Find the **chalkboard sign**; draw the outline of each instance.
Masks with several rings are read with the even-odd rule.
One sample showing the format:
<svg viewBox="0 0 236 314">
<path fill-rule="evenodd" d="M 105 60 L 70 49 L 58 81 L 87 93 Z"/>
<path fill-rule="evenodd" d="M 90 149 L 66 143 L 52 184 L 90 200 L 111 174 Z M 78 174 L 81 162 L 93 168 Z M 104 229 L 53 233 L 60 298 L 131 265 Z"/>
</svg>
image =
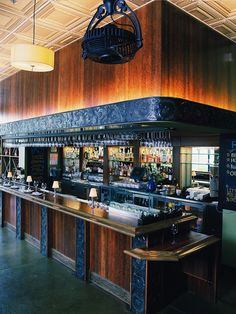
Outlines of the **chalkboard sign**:
<svg viewBox="0 0 236 314">
<path fill-rule="evenodd" d="M 28 175 L 31 175 L 33 179 L 42 182 L 46 182 L 47 180 L 47 148 L 35 147 L 29 149 L 28 158 Z"/>
<path fill-rule="evenodd" d="M 221 209 L 225 209 L 236 210 L 236 135 L 222 135 L 220 143 L 220 155 L 219 188 L 219 204 Z"/>
</svg>

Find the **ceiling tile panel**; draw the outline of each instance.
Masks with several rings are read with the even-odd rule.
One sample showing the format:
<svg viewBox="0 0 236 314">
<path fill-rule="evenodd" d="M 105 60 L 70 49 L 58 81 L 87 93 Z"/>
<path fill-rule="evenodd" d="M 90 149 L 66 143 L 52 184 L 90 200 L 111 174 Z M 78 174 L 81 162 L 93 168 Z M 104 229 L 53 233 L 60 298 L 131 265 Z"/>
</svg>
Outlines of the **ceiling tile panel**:
<svg viewBox="0 0 236 314">
<path fill-rule="evenodd" d="M 199 20 L 203 22 L 215 30 L 219 32 L 230 39 L 235 41 L 236 33 L 235 25 L 236 17 L 236 0 L 167 0 Z"/>
</svg>

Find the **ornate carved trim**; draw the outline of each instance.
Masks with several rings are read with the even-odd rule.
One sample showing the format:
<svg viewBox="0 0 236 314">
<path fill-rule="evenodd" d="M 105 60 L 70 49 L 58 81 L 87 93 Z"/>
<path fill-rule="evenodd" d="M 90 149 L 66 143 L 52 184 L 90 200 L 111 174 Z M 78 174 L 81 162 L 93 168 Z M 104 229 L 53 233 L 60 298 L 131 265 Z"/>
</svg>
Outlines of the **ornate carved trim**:
<svg viewBox="0 0 236 314">
<path fill-rule="evenodd" d="M 178 98 L 164 97 L 150 97 L 99 106 L 65 112 L 13 122 L 0 125 L 0 135 L 15 135 L 42 132 L 52 130 L 60 130 L 86 127 L 91 126 L 102 126 L 114 124 L 126 124 L 142 122 L 168 121 L 185 123 L 204 126 L 221 129 L 232 130 L 235 128 L 236 120 L 236 112 L 226 110 Z"/>
</svg>

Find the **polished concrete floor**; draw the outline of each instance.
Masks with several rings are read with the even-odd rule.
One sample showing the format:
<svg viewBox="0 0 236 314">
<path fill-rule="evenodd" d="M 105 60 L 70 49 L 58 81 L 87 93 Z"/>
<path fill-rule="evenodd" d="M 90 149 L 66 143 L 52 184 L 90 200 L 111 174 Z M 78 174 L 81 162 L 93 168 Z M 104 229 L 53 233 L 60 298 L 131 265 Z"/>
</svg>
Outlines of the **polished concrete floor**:
<svg viewBox="0 0 236 314">
<path fill-rule="evenodd" d="M 74 277 L 73 273 L 68 269 L 54 260 L 42 257 L 38 251 L 25 241 L 20 241 L 15 239 L 15 234 L 5 228 L 0 228 L 0 314 L 38 314 L 36 313 L 65 314 L 75 313 L 82 314 L 125 314 L 130 313 L 126 305 L 110 295 L 93 285 L 88 283 L 83 282 Z M 225 269 L 222 274 L 220 290 L 220 297 L 217 305 L 212 305 L 197 297 L 188 293 L 183 295 L 162 311 L 162 314 L 179 314 L 183 313 L 194 314 L 236 314 L 236 271 Z"/>
</svg>

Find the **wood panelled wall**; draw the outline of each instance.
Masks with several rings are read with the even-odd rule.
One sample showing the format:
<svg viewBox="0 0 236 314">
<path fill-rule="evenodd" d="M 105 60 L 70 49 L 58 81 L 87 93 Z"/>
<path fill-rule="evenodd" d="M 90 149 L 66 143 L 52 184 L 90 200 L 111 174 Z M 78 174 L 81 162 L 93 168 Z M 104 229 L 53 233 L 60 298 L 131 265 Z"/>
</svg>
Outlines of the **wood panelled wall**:
<svg viewBox="0 0 236 314">
<path fill-rule="evenodd" d="M 131 248 L 131 237 L 122 234 L 114 231 L 91 223 L 90 226 L 90 263 L 89 268 L 90 272 L 94 272 L 114 283 L 120 286 L 129 292 L 130 289 L 130 258 L 124 254 L 124 250 Z"/>
<path fill-rule="evenodd" d="M 236 75 L 235 70 L 236 49 L 234 44 L 206 26 L 165 1 L 155 1 L 137 11 L 143 31 L 144 46 L 137 54 L 132 62 L 124 65 L 101 65 L 88 60 L 84 62 L 81 57 L 81 39 L 57 52 L 55 59 L 55 71 L 48 73 L 34 73 L 22 71 L 0 83 L 0 119 L 4 122 L 69 110 L 149 96 L 172 96 L 184 98 L 236 111 L 236 95 L 234 89 Z M 232 61 L 227 61 L 231 53 Z"/>
<path fill-rule="evenodd" d="M 52 219 L 52 228 L 51 233 L 52 231 L 52 248 L 55 249 L 64 255 L 74 260 L 75 260 L 76 254 L 76 249 L 75 245 L 76 241 L 76 218 L 56 211 L 51 211 Z"/>
<path fill-rule="evenodd" d="M 3 200 L 4 207 L 4 222 L 6 222 L 10 224 L 15 227 L 16 227 L 16 197 L 11 195 L 7 193 L 2 194 L 4 195 L 4 202 Z"/>
<path fill-rule="evenodd" d="M 233 49 L 236 45 L 214 31 L 197 20 L 192 18 L 187 14 L 175 7 L 165 2 L 162 7 L 162 42 L 161 65 L 161 95 L 165 95 L 183 98 L 219 107 L 236 111 L 236 97 L 232 94 L 233 90 L 232 82 L 236 83 L 236 76 L 231 76 L 231 71 L 235 71 L 236 62 L 231 62 L 226 60 L 236 56 L 235 52 Z"/>
<path fill-rule="evenodd" d="M 22 200 L 22 209 L 24 212 L 24 232 L 30 235 L 38 240 L 40 240 L 41 236 L 41 228 L 40 230 L 41 222 L 41 206 L 37 204 L 30 202 L 26 200 Z"/>
</svg>

